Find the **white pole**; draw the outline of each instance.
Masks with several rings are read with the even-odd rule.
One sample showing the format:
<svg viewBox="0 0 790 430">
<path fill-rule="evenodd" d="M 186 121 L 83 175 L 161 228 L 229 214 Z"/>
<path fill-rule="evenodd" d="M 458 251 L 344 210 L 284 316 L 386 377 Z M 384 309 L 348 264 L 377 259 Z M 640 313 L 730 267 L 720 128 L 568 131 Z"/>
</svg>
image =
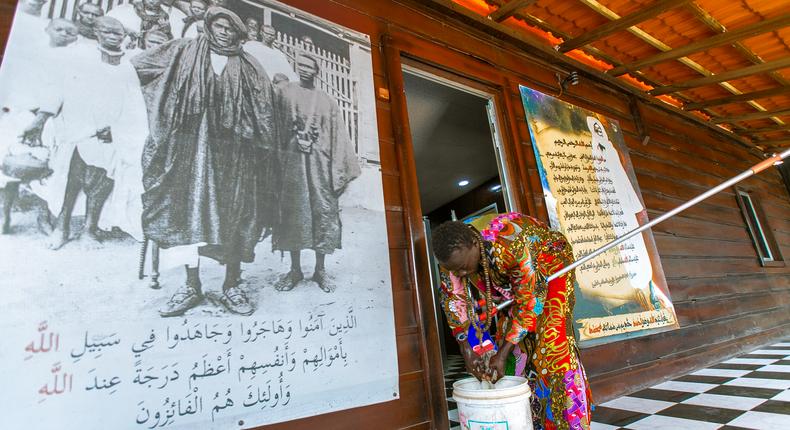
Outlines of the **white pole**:
<svg viewBox="0 0 790 430">
<path fill-rule="evenodd" d="M 702 201 L 715 194 L 774 165 L 780 164 L 782 160 L 790 156 L 790 148 L 783 152 L 772 156 L 755 165 L 738 175 L 711 189 L 697 196 L 685 203 L 675 208 L 655 219 L 610 242 L 588 255 L 563 268 L 547 278 L 547 283 L 561 276 L 623 242 L 651 227 Z M 497 310 L 501 310 L 513 303 L 513 300 L 508 300 L 497 306 Z"/>
</svg>

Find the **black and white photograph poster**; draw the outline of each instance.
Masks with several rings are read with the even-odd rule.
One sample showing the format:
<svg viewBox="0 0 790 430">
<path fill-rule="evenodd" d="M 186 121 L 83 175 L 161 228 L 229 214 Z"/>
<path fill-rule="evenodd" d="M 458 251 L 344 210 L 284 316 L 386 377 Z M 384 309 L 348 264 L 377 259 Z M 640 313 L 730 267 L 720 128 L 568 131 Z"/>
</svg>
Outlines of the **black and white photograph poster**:
<svg viewBox="0 0 790 430">
<path fill-rule="evenodd" d="M 393 400 L 399 397 L 393 308 L 369 37 L 272 0 L 20 0 L 0 68 L 0 196 L 2 231 L 0 235 L 0 378 L 4 428 L 64 429 L 247 428 Z"/>
</svg>

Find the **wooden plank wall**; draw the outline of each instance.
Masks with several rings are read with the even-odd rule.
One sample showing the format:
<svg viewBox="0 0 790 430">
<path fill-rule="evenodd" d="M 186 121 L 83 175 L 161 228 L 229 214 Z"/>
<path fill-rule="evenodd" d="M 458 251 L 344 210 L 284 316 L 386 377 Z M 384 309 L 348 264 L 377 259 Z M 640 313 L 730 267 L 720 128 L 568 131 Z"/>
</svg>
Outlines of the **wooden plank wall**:
<svg viewBox="0 0 790 430">
<path fill-rule="evenodd" d="M 726 191 L 655 228 L 654 235 L 682 329 L 583 350 L 583 358 L 592 380 L 595 398 L 598 402 L 650 385 L 790 334 L 790 268 L 761 268 L 732 191 Z M 550 94 L 557 94 L 556 68 L 539 59 L 525 57 L 523 49 L 423 7 L 411 0 L 373 1 L 338 0 L 334 2 L 369 17 L 403 46 L 408 55 L 499 87 L 506 98 L 505 122 L 514 128 L 505 134 L 511 163 L 517 164 L 519 183 L 515 184 L 520 209 L 546 219 L 537 172 L 518 90 L 519 83 Z M 657 216 L 756 163 L 760 158 L 726 136 L 673 114 L 659 106 L 649 105 L 602 84 L 585 81 L 561 98 L 618 120 L 626 134 L 626 140 L 642 195 L 651 218 Z M 784 255 L 790 258 L 790 199 L 777 171 L 773 169 L 742 184 L 760 197 L 773 231 Z M 377 85 L 386 86 L 387 79 L 373 54 Z M 379 100 L 379 127 L 391 127 L 382 116 L 388 104 Z M 639 131 L 652 137 L 644 147 Z M 307 1 L 288 1 L 298 7 L 306 7 Z M 642 122 L 638 127 L 634 115 L 634 104 Z M 390 136 L 391 130 L 380 128 L 381 136 Z M 383 139 L 382 148 L 389 148 L 389 139 Z M 383 29 L 372 24 L 361 27 Z M 385 169 L 393 164 L 383 161 Z"/>
<path fill-rule="evenodd" d="M 790 268 L 761 268 L 732 192 L 725 192 L 653 229 L 682 329 L 584 350 L 583 357 L 597 402 L 643 387 L 790 333 Z M 501 36 L 487 34 L 427 8 L 415 0 L 283 0 L 288 4 L 371 36 L 375 86 L 386 90 L 389 85 L 382 41 L 386 34 L 411 55 L 482 81 L 500 91 L 506 152 L 509 158 L 518 210 L 547 219 L 518 89 L 519 83 L 550 94 L 557 92 L 555 72 L 562 67 L 530 56 L 524 46 L 503 41 Z M 416 281 L 408 209 L 416 197 L 408 185 L 407 175 L 413 175 L 397 137 L 402 130 L 392 99 L 381 97 L 376 102 L 392 274 L 400 383 L 400 400 L 267 427 L 275 429 L 320 428 L 324 429 L 377 428 L 429 429 L 442 422 L 443 396 L 436 396 L 436 370 L 429 366 L 439 351 L 427 342 L 429 331 L 427 302 L 419 297 L 426 293 Z M 572 87 L 562 99 L 621 121 L 645 204 L 652 218 L 757 162 L 757 157 L 723 135 L 668 113 L 663 108 L 636 102 L 643 126 L 637 128 L 629 95 L 583 78 L 580 86 Z M 761 198 L 771 226 L 786 258 L 790 258 L 790 199 L 775 170 L 746 181 L 745 185 Z M 11 0 L 0 0 L 0 35 L 4 46 L 13 10 Z M 638 128 L 652 138 L 644 147 Z"/>
<path fill-rule="evenodd" d="M 586 362 L 594 372 L 599 396 L 607 397 L 651 385 L 658 377 L 665 379 L 717 361 L 786 334 L 790 331 L 790 279 L 788 268 L 764 268 L 760 266 L 733 190 L 722 192 L 652 229 L 681 326 L 678 330 L 613 345 L 627 361 L 617 363 L 611 360 L 610 347 L 604 346 L 585 351 Z M 750 167 L 758 160 L 744 149 L 718 134 L 671 117 L 656 109 L 642 105 L 639 109 L 650 141 L 646 146 L 630 131 L 626 138 L 635 171 L 649 215 L 653 218 Z M 790 249 L 790 199 L 775 168 L 740 184 L 759 197 L 769 219 L 769 224 L 785 257 Z"/>
</svg>

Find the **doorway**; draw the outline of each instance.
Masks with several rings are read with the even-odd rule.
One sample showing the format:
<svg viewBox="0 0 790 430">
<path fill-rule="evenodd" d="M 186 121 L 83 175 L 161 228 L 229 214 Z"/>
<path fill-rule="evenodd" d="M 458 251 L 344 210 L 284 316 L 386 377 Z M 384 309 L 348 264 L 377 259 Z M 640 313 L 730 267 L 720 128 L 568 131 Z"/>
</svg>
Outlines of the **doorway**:
<svg viewBox="0 0 790 430">
<path fill-rule="evenodd" d="M 430 267 L 432 294 L 443 367 L 447 369 L 449 361 L 457 361 L 460 350 L 447 324 L 439 299 L 438 268 L 430 248 L 431 229 L 448 220 L 458 220 L 471 223 L 484 220 L 489 215 L 510 211 L 513 207 L 502 148 L 494 94 L 426 71 L 415 66 L 403 65 L 403 78 L 420 201 L 427 246 L 425 250 Z"/>
</svg>

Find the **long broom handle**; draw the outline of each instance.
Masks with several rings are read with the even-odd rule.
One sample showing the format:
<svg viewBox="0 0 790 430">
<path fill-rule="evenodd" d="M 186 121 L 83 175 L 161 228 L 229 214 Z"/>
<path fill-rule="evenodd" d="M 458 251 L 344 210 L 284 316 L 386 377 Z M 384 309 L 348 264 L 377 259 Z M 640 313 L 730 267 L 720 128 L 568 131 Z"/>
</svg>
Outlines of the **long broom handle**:
<svg viewBox="0 0 790 430">
<path fill-rule="evenodd" d="M 758 163 L 736 176 L 713 188 L 697 196 L 653 220 L 608 243 L 595 251 L 554 273 L 547 278 L 547 283 L 563 275 L 623 242 L 665 220 L 721 191 L 731 186 L 765 170 L 773 165 L 777 164 L 790 155 L 790 148 Z M 512 299 L 504 302 L 497 306 L 495 310 L 500 311 L 513 303 Z"/>
</svg>

